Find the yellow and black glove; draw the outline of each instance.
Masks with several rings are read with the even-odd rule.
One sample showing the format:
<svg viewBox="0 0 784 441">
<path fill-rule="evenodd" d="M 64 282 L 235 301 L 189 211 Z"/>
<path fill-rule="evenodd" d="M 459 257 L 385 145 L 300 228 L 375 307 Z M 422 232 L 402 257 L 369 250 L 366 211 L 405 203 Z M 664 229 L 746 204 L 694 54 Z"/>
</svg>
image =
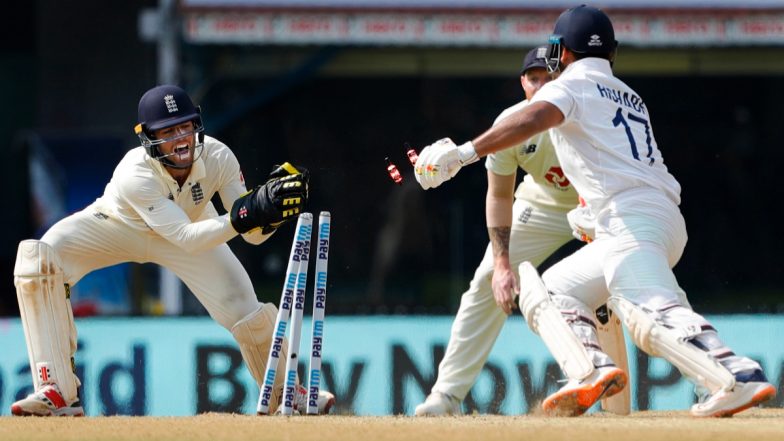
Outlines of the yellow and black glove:
<svg viewBox="0 0 784 441">
<path fill-rule="evenodd" d="M 309 172 L 303 167 L 295 167 L 288 163 L 275 167 L 270 174 L 266 183 L 239 197 L 234 203 L 230 212 L 231 224 L 237 232 L 243 234 L 256 228 L 261 228 L 263 234 L 269 234 L 284 223 L 297 217 L 303 210 L 308 198 Z"/>
</svg>

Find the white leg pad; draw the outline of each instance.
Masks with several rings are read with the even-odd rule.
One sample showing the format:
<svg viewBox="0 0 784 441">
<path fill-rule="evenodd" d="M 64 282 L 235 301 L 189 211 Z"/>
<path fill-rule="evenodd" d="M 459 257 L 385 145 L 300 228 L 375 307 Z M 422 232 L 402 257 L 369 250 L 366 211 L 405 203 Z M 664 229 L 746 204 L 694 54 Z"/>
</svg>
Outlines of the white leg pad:
<svg viewBox="0 0 784 441">
<path fill-rule="evenodd" d="M 62 262 L 54 249 L 46 243 L 36 240 L 23 240 L 19 245 L 14 271 L 14 283 L 16 287 L 21 319 L 26 340 L 35 391 L 39 390 L 43 385 L 53 383 L 57 385 L 66 401 L 71 402 L 76 400 L 79 381 L 74 372 L 73 357 L 77 348 L 77 337 L 69 296 L 64 281 Z"/>
<path fill-rule="evenodd" d="M 546 288 L 537 271 L 530 262 L 525 261 L 519 265 L 520 286 L 519 307 L 531 330 L 539 335 L 567 377 L 580 380 L 590 375 L 594 370 L 593 364 L 584 346 L 571 329 L 558 308 L 554 305 Z"/>
<path fill-rule="evenodd" d="M 616 366 L 624 371 L 629 376 L 628 360 L 626 348 L 626 343 L 620 319 L 611 308 L 607 307 L 607 322 L 603 324 L 597 318 L 597 335 L 599 343 L 603 351 L 615 362 Z M 620 415 L 628 415 L 631 410 L 631 404 L 630 387 L 625 387 L 622 391 L 608 398 L 602 398 L 601 403 L 602 409 L 609 412 Z"/>
<path fill-rule="evenodd" d="M 260 388 L 264 386 L 264 377 L 272 341 L 274 326 L 278 312 L 277 307 L 270 302 L 262 305 L 255 311 L 241 320 L 232 327 L 231 332 L 238 343 L 244 360 L 250 372 Z M 277 408 L 283 391 L 284 375 L 276 375 L 270 406 L 270 413 L 274 413 Z M 288 340 L 284 339 L 280 349 L 280 356 L 277 371 L 283 373 L 286 365 L 288 348 Z"/>
<path fill-rule="evenodd" d="M 626 299 L 616 296 L 611 296 L 608 303 L 621 318 L 629 331 L 631 338 L 638 347 L 650 355 L 664 358 L 675 366 L 685 375 L 713 392 L 732 389 L 735 384 L 735 379 L 732 373 L 706 352 L 687 341 L 701 332 L 693 326 L 689 326 L 679 329 L 670 329 L 657 322 L 654 318 L 654 312 L 647 311 Z"/>
</svg>

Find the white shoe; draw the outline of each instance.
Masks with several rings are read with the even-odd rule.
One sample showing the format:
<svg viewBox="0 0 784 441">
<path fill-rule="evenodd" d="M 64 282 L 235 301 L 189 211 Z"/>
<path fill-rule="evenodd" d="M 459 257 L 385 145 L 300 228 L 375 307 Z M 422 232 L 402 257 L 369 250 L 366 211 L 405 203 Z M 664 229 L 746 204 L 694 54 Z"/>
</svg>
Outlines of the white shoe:
<svg viewBox="0 0 784 441">
<path fill-rule="evenodd" d="M 736 383 L 733 389 L 728 391 L 721 390 L 709 396 L 702 402 L 695 404 L 691 407 L 691 414 L 698 417 L 730 417 L 737 413 L 774 398 L 776 394 L 776 388 L 768 382 L 763 372 L 757 369 L 736 374 Z"/>
<path fill-rule="evenodd" d="M 614 366 L 607 366 L 595 369 L 591 375 L 582 380 L 571 380 L 563 387 L 543 401 L 542 406 L 545 413 L 556 416 L 578 416 L 583 414 L 594 404 L 601 399 L 609 397 L 618 393 L 626 386 L 628 379 L 624 371 Z"/>
<path fill-rule="evenodd" d="M 458 415 L 462 415 L 461 401 L 451 395 L 439 392 L 431 392 L 423 403 L 419 404 L 415 409 L 415 416 L 437 416 Z"/>
<path fill-rule="evenodd" d="M 78 399 L 68 404 L 60 392 L 56 384 L 47 384 L 37 391 L 23 399 L 16 402 L 11 405 L 11 411 L 13 415 L 18 416 L 84 416 L 84 411 Z"/>
<path fill-rule="evenodd" d="M 335 395 L 325 390 L 319 390 L 319 394 L 316 402 L 318 411 L 317 415 L 323 415 L 328 414 L 335 402 Z M 304 387 L 300 385 L 297 385 L 294 402 L 294 410 L 298 411 L 302 414 L 306 414 L 308 407 L 308 390 Z"/>
<path fill-rule="evenodd" d="M 304 386 L 297 384 L 295 388 L 292 410 L 292 415 L 303 415 L 307 413 L 308 401 L 308 391 Z M 319 394 L 316 402 L 318 411 L 317 415 L 323 415 L 328 414 L 335 402 L 335 398 L 334 394 L 323 390 L 319 390 Z M 282 413 L 285 389 L 285 385 L 280 385 L 276 394 L 277 398 L 275 401 L 280 404 L 273 410 L 271 408 L 271 413 L 275 415 L 281 415 Z"/>
</svg>

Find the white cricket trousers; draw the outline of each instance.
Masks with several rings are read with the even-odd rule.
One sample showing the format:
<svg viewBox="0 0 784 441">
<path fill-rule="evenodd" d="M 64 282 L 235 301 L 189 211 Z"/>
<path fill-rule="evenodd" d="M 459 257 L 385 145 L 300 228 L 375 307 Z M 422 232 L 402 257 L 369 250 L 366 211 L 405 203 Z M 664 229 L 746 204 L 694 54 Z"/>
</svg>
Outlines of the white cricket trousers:
<svg viewBox="0 0 784 441">
<path fill-rule="evenodd" d="M 444 357 L 439 366 L 437 380 L 431 391 L 449 394 L 462 401 L 477 379 L 508 316 L 495 303 L 491 284 L 494 267 L 492 244 L 489 244 L 468 289 L 462 296 L 460 306 L 452 326 L 450 339 Z M 522 261 L 529 261 L 537 267 L 555 251 L 573 238 L 565 215 L 572 207 L 557 208 L 515 199 L 513 207 L 513 220 L 509 247 L 511 267 L 515 269 Z"/>
<path fill-rule="evenodd" d="M 626 191 L 614 197 L 611 203 L 597 214 L 595 240 L 551 267 L 541 276 L 552 295 L 576 298 L 587 307 L 585 314 L 589 314 L 607 301 L 609 295 L 621 296 L 639 305 L 644 305 L 655 311 L 666 305 L 679 304 L 687 305 L 671 269 L 679 261 L 687 241 L 685 224 L 678 207 L 661 192 L 646 186 Z"/>
<path fill-rule="evenodd" d="M 733 373 L 761 368 L 759 364 L 748 357 L 737 355 L 720 340 L 717 333 L 706 319 L 692 310 L 671 269 L 679 261 L 687 240 L 685 223 L 678 207 L 661 192 L 647 187 L 626 191 L 615 197 L 608 207 L 597 214 L 596 240 L 549 268 L 542 277 L 553 299 L 562 311 L 567 310 L 589 317 L 595 309 L 607 301 L 609 295 L 622 297 L 652 312 L 655 320 L 670 328 L 681 329 L 703 329 L 691 339 Z M 582 339 L 595 339 L 595 331 L 574 321 L 572 328 L 583 326 Z M 587 347 L 595 360 L 607 357 L 604 353 Z M 708 387 L 703 379 L 691 379 L 696 383 Z"/>
<path fill-rule="evenodd" d="M 54 248 L 64 264 L 64 281 L 73 286 L 85 275 L 94 270 L 125 262 L 154 263 L 169 269 L 183 281 L 206 309 L 212 318 L 228 330 L 242 319 L 257 310 L 259 306 L 250 278 L 240 262 L 225 243 L 206 251 L 195 253 L 187 252 L 153 232 L 137 230 L 116 219 L 102 215 L 91 205 L 83 210 L 63 219 L 50 228 L 41 240 Z"/>
</svg>

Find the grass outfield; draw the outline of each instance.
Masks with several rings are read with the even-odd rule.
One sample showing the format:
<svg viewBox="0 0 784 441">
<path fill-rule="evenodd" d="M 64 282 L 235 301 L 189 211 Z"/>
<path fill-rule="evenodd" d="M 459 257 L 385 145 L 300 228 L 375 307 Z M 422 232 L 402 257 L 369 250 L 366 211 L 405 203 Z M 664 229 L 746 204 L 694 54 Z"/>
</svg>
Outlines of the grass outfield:
<svg viewBox="0 0 784 441">
<path fill-rule="evenodd" d="M 230 414 L 204 414 L 192 417 L 102 417 L 68 418 L 0 417 L 0 440 L 110 441 L 115 440 L 151 441 L 156 440 L 220 440 L 243 441 L 286 440 L 351 441 L 402 440 L 455 441 L 470 440 L 491 441 L 532 440 L 541 441 L 562 440 L 567 441 L 600 439 L 670 441 L 701 440 L 709 441 L 768 440 L 784 440 L 784 409 L 754 409 L 726 419 L 695 419 L 684 412 L 664 412 L 658 411 L 638 412 L 626 417 L 600 414 L 592 414 L 577 418 L 548 418 L 537 416 L 469 416 L 440 418 L 331 416 L 260 417 Z"/>
</svg>

